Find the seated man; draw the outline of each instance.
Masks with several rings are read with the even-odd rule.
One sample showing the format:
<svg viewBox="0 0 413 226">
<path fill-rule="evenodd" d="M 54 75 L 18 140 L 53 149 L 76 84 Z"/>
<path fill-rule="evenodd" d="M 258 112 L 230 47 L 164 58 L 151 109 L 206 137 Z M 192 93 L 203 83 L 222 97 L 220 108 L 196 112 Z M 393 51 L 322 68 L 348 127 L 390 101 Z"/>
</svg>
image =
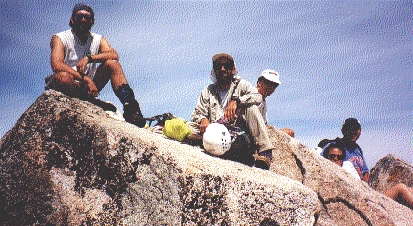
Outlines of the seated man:
<svg viewBox="0 0 413 226">
<path fill-rule="evenodd" d="M 273 70 L 268 69 L 263 71 L 257 81 L 257 89 L 258 91 L 261 95 L 263 100 L 261 104 L 259 106 L 260 111 L 266 124 L 268 123 L 267 112 L 267 108 L 266 99 L 267 97 L 272 95 L 277 87 L 281 84 L 279 77 L 279 74 Z"/>
<path fill-rule="evenodd" d="M 345 149 L 341 146 L 337 144 L 331 144 L 325 149 L 323 153 L 323 157 L 324 157 L 332 162 L 337 164 L 356 178 L 360 179 L 358 173 L 351 162 L 347 161 L 343 161 L 346 155 Z"/>
<path fill-rule="evenodd" d="M 272 95 L 277 87 L 281 84 L 279 77 L 279 74 L 273 70 L 269 69 L 263 71 L 257 81 L 257 89 L 258 91 L 261 95 L 263 99 L 262 103 L 258 106 L 264 120 L 266 124 L 268 123 L 266 98 Z M 284 128 L 280 130 L 292 137 L 294 137 L 294 131 L 288 128 Z"/>
<path fill-rule="evenodd" d="M 199 98 L 197 104 L 191 117 L 191 121 L 195 123 L 199 128 L 199 133 L 204 133 L 209 124 L 215 122 L 231 123 L 245 130 L 253 139 L 259 155 L 255 155 L 255 165 L 260 168 L 269 169 L 272 157 L 273 146 L 270 142 L 264 120 L 257 106 L 262 102 L 262 98 L 257 89 L 245 80 L 236 75 L 237 71 L 232 56 L 224 53 L 217 54 L 212 57 L 213 69 L 211 73 L 212 84 L 203 89 Z"/>
<path fill-rule="evenodd" d="M 318 146 L 323 148 L 323 153 L 330 144 L 336 143 L 342 146 L 346 151 L 346 156 L 344 160 L 352 162 L 353 165 L 357 171 L 361 179 L 369 184 L 370 177 L 369 170 L 366 163 L 362 150 L 356 142 L 360 136 L 361 132 L 361 126 L 357 119 L 353 118 L 347 118 L 344 122 L 341 130 L 344 138 L 338 138 L 338 137 L 334 140 L 329 140 L 325 139 L 321 141 Z"/>
<path fill-rule="evenodd" d="M 109 44 L 103 36 L 89 32 L 94 23 L 94 12 L 91 7 L 85 4 L 75 4 L 69 24 L 73 28 L 68 30 L 58 33 L 52 37 L 51 44 L 51 64 L 54 74 L 47 77 L 45 89 L 53 89 L 73 97 L 77 97 L 91 102 L 98 105 L 106 110 L 113 110 L 114 106 L 111 107 L 95 98 L 108 82 L 110 80 L 114 91 L 124 107 L 124 117 L 127 122 L 143 127 L 146 122 L 143 117 L 138 103 L 135 98 L 133 90 L 129 86 L 118 59 L 118 54 Z M 97 63 L 102 63 L 100 64 L 97 68 Z"/>
</svg>

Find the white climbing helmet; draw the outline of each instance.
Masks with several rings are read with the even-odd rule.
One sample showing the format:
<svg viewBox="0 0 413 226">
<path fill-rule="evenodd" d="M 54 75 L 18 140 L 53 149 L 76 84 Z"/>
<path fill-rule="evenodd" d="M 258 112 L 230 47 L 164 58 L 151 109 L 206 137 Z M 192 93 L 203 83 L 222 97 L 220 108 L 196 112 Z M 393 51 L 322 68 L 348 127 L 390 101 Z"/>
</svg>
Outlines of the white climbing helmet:
<svg viewBox="0 0 413 226">
<path fill-rule="evenodd" d="M 228 130 L 224 125 L 217 123 L 213 123 L 209 124 L 203 136 L 203 145 L 205 150 L 209 153 L 216 156 L 221 156 L 227 152 L 230 149 L 231 145 L 231 138 L 230 134 Z"/>
</svg>

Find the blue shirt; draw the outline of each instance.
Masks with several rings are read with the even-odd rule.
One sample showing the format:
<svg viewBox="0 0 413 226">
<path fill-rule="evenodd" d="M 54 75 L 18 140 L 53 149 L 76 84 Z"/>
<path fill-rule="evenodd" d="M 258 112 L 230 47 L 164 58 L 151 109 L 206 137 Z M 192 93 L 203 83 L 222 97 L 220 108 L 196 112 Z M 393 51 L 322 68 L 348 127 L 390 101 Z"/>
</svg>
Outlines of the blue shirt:
<svg viewBox="0 0 413 226">
<path fill-rule="evenodd" d="M 369 170 L 365 161 L 362 150 L 361 149 L 357 143 L 355 148 L 351 148 L 350 146 L 343 142 L 342 144 L 346 150 L 346 156 L 344 160 L 346 161 L 350 161 L 354 166 L 360 177 L 361 178 L 362 178 L 364 173 L 368 173 L 370 171 Z"/>
</svg>

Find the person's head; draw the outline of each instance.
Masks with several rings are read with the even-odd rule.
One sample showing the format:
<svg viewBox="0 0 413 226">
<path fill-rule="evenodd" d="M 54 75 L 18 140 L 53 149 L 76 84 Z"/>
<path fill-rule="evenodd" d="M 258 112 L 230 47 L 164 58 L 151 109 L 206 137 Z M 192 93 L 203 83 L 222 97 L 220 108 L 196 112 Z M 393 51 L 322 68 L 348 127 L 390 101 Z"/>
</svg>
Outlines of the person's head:
<svg viewBox="0 0 413 226">
<path fill-rule="evenodd" d="M 332 143 L 326 147 L 323 153 L 323 156 L 327 159 L 335 163 L 340 166 L 342 166 L 346 155 L 345 148 L 340 145 L 336 143 Z"/>
<path fill-rule="evenodd" d="M 212 57 L 213 67 L 214 75 L 215 73 L 217 83 L 221 85 L 225 85 L 230 84 L 236 72 L 235 64 L 233 59 L 231 55 L 224 53 L 219 53 L 221 54 L 217 54 Z"/>
<path fill-rule="evenodd" d="M 354 143 L 357 141 L 360 136 L 361 132 L 361 127 L 360 123 L 357 119 L 353 118 L 347 118 L 343 123 L 341 131 L 342 131 L 343 137 L 345 140 L 350 141 Z"/>
<path fill-rule="evenodd" d="M 278 86 L 280 84 L 281 84 L 279 77 L 279 74 L 273 70 L 268 69 L 263 71 L 258 79 L 257 83 L 257 87 L 258 91 L 262 96 L 264 99 L 272 94 Z"/>
<path fill-rule="evenodd" d="M 88 5 L 83 3 L 79 3 L 74 6 L 69 24 L 75 31 L 76 33 L 81 34 L 89 33 L 90 30 L 94 23 L 94 12 L 92 8 Z"/>
</svg>

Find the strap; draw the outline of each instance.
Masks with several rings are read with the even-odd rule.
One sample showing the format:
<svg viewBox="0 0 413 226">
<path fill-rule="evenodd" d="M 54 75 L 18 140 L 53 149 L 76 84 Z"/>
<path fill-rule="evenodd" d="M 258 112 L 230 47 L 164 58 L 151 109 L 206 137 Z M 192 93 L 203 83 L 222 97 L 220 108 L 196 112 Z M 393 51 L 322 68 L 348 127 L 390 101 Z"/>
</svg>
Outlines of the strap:
<svg viewBox="0 0 413 226">
<path fill-rule="evenodd" d="M 149 127 L 150 127 L 153 121 L 160 121 L 162 119 L 162 115 L 155 115 L 155 116 L 148 118 L 143 118 L 147 121 L 149 121 Z"/>
<path fill-rule="evenodd" d="M 235 79 L 234 84 L 235 82 L 235 85 L 232 90 L 231 90 L 228 92 L 232 94 L 230 95 L 229 96 L 230 100 L 231 100 L 235 92 L 235 90 L 236 90 L 239 83 L 241 79 L 237 79 L 233 78 Z"/>
<path fill-rule="evenodd" d="M 155 125 L 159 125 L 164 126 L 166 120 L 171 120 L 169 119 L 177 118 L 171 113 L 167 112 L 167 113 L 160 114 L 149 118 L 143 118 L 147 121 L 149 121 L 149 126 L 150 128 L 153 121 L 157 121 L 157 124 Z"/>
</svg>

